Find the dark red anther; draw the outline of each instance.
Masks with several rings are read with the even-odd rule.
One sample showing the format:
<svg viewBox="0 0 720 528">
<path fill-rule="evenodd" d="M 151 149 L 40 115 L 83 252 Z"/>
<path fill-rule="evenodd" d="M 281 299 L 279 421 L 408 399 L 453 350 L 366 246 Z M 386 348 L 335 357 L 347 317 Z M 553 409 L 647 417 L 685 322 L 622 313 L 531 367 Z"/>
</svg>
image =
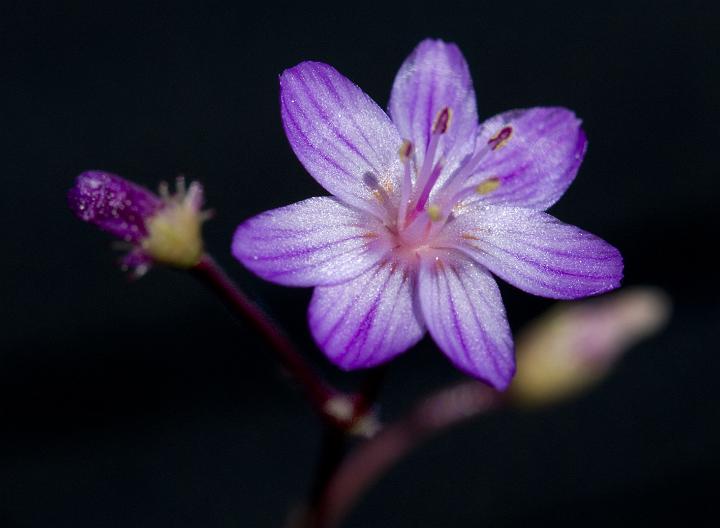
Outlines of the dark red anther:
<svg viewBox="0 0 720 528">
<path fill-rule="evenodd" d="M 438 113 L 432 130 L 433 134 L 444 134 L 448 130 L 450 123 L 452 115 L 451 109 L 449 107 L 445 107 Z"/>
<path fill-rule="evenodd" d="M 514 129 L 510 126 L 505 126 L 495 135 L 488 140 L 488 145 L 490 145 L 491 150 L 496 150 L 504 146 L 511 137 Z"/>
</svg>

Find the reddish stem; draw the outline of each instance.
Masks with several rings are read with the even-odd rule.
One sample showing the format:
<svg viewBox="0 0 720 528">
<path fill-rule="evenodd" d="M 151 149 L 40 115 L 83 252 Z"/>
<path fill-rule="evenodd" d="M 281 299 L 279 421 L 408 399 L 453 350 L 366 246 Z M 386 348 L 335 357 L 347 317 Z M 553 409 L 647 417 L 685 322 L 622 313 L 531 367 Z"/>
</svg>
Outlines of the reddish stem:
<svg viewBox="0 0 720 528">
<path fill-rule="evenodd" d="M 478 382 L 466 382 L 444 389 L 432 395 L 420 403 L 404 418 L 386 427 L 376 436 L 358 447 L 344 459 L 327 483 L 321 500 L 317 507 L 316 522 L 317 528 L 334 528 L 340 523 L 363 493 L 393 465 L 401 458 L 429 437 L 457 423 L 475 416 L 498 406 L 502 400 L 501 394 Z"/>
<path fill-rule="evenodd" d="M 372 408 L 379 396 L 380 391 L 384 382 L 388 364 L 384 364 L 369 370 L 361 384 L 359 389 L 354 396 L 354 419 L 361 419 L 373 410 Z"/>
<path fill-rule="evenodd" d="M 324 419 L 337 427 L 345 428 L 345 424 L 335 416 L 329 413 L 327 404 L 331 399 L 340 395 L 339 391 L 331 387 L 309 366 L 304 358 L 289 339 L 261 309 L 245 296 L 210 255 L 206 254 L 191 270 L 192 274 L 221 298 L 233 313 L 259 333 L 276 353 L 281 364 L 302 387 L 315 411 Z"/>
<path fill-rule="evenodd" d="M 322 524 L 322 503 L 325 491 L 329 482 L 342 462 L 346 451 L 350 432 L 361 435 L 373 434 L 375 427 L 379 427 L 379 423 L 372 412 L 372 408 L 378 396 L 385 377 L 386 365 L 369 370 L 359 389 L 348 402 L 351 406 L 352 414 L 344 431 L 326 425 L 323 434 L 323 439 L 314 479 L 305 514 L 301 528 L 314 528 Z M 370 423 L 361 424 L 362 420 L 370 420 Z"/>
</svg>

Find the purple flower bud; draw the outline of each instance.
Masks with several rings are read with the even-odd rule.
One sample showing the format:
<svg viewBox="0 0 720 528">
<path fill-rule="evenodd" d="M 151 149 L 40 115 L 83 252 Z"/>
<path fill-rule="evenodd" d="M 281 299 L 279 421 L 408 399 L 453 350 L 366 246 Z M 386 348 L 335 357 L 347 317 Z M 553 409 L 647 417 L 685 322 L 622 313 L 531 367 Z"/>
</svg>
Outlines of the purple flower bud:
<svg viewBox="0 0 720 528">
<path fill-rule="evenodd" d="M 69 206 L 80 219 L 93 224 L 105 231 L 130 243 L 136 243 L 147 236 L 145 221 L 162 207 L 162 202 L 159 197 L 147 189 L 130 182 L 114 174 L 102 171 L 86 171 L 77 177 L 76 184 L 68 193 Z"/>
<path fill-rule="evenodd" d="M 197 264 L 202 255 L 203 247 L 200 229 L 202 222 L 208 218 L 207 213 L 201 211 L 203 200 L 202 186 L 194 181 L 186 190 L 184 178 L 178 178 L 176 194 L 170 195 L 167 184 L 161 184 L 160 197 L 149 190 L 113 174 L 101 171 L 87 171 L 78 176 L 76 184 L 68 193 L 69 206 L 80 219 L 95 225 L 128 243 L 129 252 L 121 261 L 122 268 L 133 270 L 136 275 L 141 275 L 154 263 L 187 269 Z"/>
</svg>

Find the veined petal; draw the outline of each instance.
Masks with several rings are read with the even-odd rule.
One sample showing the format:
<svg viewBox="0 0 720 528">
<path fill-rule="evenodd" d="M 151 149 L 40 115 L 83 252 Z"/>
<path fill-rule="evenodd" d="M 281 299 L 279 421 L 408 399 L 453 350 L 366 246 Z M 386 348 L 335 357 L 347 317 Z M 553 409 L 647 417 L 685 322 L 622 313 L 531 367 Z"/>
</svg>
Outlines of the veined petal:
<svg viewBox="0 0 720 528">
<path fill-rule="evenodd" d="M 502 113 L 487 120 L 479 128 L 477 149 L 487 148 L 502 130 L 511 127 L 510 136 L 485 155 L 468 184 L 478 184 L 491 178 L 499 183 L 496 189 L 485 195 L 475 196 L 474 200 L 489 204 L 502 204 L 538 210 L 545 210 L 555 203 L 564 193 L 575 177 L 582 161 L 587 147 L 587 139 L 581 127 L 581 122 L 571 110 L 558 107 L 540 107 Z"/>
<path fill-rule="evenodd" d="M 348 370 L 370 367 L 387 361 L 414 345 L 424 335 L 424 327 L 416 315 L 413 300 L 414 277 L 404 266 L 386 261 L 349 282 L 332 286 L 322 286 L 315 289 L 309 309 L 310 329 L 318 345 L 332 362 L 341 368 Z"/>
<path fill-rule="evenodd" d="M 528 209 L 496 206 L 484 206 L 476 205 L 447 225 L 445 234 L 450 245 L 464 252 L 506 281 L 527 292 L 542 296 L 559 299 L 573 299 L 602 293 L 618 287 L 622 278 L 623 262 L 618 250 L 603 240 L 574 226 L 568 225 L 545 213 Z"/>
<path fill-rule="evenodd" d="M 267 280 L 286 285 L 297 286 L 312 286 L 320 284 L 335 284 L 356 277 L 382 259 L 386 252 L 387 241 L 381 232 L 382 226 L 371 215 L 346 206 L 336 199 L 329 197 L 315 197 L 284 207 L 263 213 L 246 221 L 238 227 L 235 233 L 232 246 L 233 255 L 252 271 Z"/>
<path fill-rule="evenodd" d="M 404 139 L 413 141 L 418 166 L 422 166 L 434 122 L 440 111 L 446 107 L 451 109 L 451 120 L 448 130 L 441 138 L 438 151 L 446 160 L 439 182 L 458 167 L 463 158 L 473 151 L 478 123 L 475 95 L 468 65 L 456 44 L 428 39 L 421 42 L 404 62 L 397 74 L 392 89 L 388 111 Z"/>
<path fill-rule="evenodd" d="M 382 109 L 358 87 L 330 66 L 316 62 L 304 62 L 284 72 L 280 78 L 282 119 L 287 136 L 294 151 L 307 170 L 326 190 L 351 205 L 382 215 L 384 210 L 378 198 L 377 185 L 391 192 L 397 188 L 402 168 L 398 154 L 402 141 L 395 127 Z M 375 186 L 368 185 L 368 181 L 375 182 Z"/>
<path fill-rule="evenodd" d="M 419 301 L 428 330 L 437 344 L 457 367 L 475 377 L 481 378 L 499 390 L 506 389 L 515 371 L 512 338 L 499 290 L 493 277 L 480 265 L 463 256 L 458 256 L 451 259 L 424 259 L 418 278 Z"/>
</svg>

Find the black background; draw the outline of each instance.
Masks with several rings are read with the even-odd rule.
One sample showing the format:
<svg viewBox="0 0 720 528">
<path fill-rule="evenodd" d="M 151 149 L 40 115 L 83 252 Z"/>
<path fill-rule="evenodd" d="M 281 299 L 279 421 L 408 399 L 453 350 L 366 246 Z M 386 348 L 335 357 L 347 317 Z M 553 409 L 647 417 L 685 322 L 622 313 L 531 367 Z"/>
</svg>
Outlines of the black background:
<svg viewBox="0 0 720 528">
<path fill-rule="evenodd" d="M 315 363 L 348 388 L 358 377 L 337 374 L 312 348 L 304 317 L 311 290 L 276 287 L 254 278 L 229 256 L 232 229 L 247 216 L 323 192 L 296 160 L 285 139 L 279 117 L 277 75 L 305 58 L 330 62 L 385 106 L 396 69 L 418 41 L 430 35 L 459 43 L 471 67 L 482 117 L 517 107 L 563 104 L 581 116 L 591 144 L 577 181 L 551 212 L 561 219 L 598 234 L 620 248 L 626 260 L 626 284 L 656 284 L 668 290 L 676 304 L 673 318 L 665 333 L 638 346 L 600 388 L 581 399 L 542 411 L 498 413 L 466 424 L 431 441 L 395 467 L 362 501 L 346 526 L 558 526 L 653 525 L 662 520 L 688 523 L 692 517 L 713 514 L 720 463 L 718 317 L 717 205 L 720 75 L 717 2 L 494 2 L 462 7 L 443 2 L 425 5 L 341 3 L 322 9 L 301 3 L 286 7 L 268 1 L 250 8 L 238 2 L 145 4 L 4 2 L 0 10 L 0 220 L 2 227 L 2 351 L 0 355 L 0 527 L 172 527 L 280 526 L 286 510 L 301 499 L 309 483 L 319 437 L 317 421 L 279 372 L 270 353 L 189 276 L 161 269 L 132 284 L 116 269 L 108 237 L 75 219 L 65 206 L 65 194 L 77 173 L 90 168 L 112 170 L 151 187 L 180 173 L 203 181 L 216 218 L 205 227 L 208 247 L 238 281 L 296 336 Z M 427 340 L 393 364 L 383 398 L 384 417 L 398 416 L 416 397 L 445 382 L 461 378 Z M 502 287 L 514 330 L 553 303 Z"/>
</svg>

